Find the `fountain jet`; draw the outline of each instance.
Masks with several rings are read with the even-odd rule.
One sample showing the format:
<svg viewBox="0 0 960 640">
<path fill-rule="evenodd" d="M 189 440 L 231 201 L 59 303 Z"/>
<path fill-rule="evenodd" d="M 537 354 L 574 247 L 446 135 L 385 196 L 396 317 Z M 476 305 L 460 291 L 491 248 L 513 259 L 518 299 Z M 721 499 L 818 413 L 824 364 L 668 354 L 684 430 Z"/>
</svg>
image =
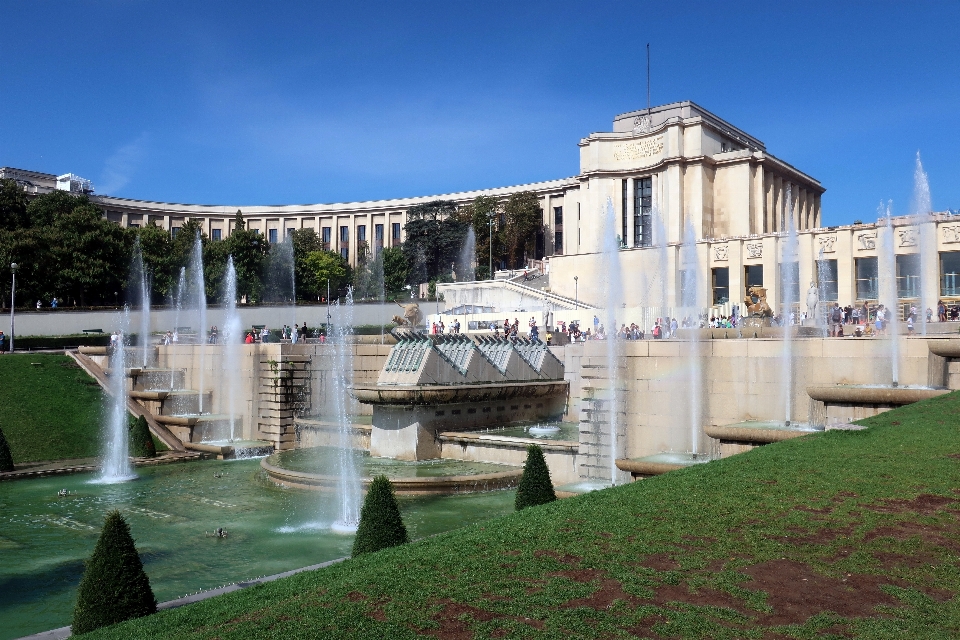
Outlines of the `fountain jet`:
<svg viewBox="0 0 960 640">
<path fill-rule="evenodd" d="M 130 320 L 129 308 L 125 306 L 118 319 L 119 328 L 118 332 L 119 336 L 110 358 L 109 387 L 110 394 L 104 438 L 104 455 L 101 474 L 96 482 L 106 484 L 128 481 L 137 478 L 129 459 L 129 429 L 127 413 L 127 361 L 126 345 Z"/>
</svg>

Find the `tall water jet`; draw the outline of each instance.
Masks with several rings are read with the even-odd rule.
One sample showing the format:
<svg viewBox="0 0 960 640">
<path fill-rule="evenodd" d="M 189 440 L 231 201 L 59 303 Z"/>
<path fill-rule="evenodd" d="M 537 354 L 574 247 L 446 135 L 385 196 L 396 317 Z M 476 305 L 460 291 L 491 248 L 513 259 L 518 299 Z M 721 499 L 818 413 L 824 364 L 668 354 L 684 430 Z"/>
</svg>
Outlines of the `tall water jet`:
<svg viewBox="0 0 960 640">
<path fill-rule="evenodd" d="M 898 306 L 898 295 L 897 272 L 894 235 L 894 229 L 891 218 L 892 201 L 888 201 L 885 207 L 882 201 L 878 211 L 882 225 L 880 253 L 878 259 L 879 294 L 883 304 L 888 305 L 885 317 L 885 323 L 889 338 L 892 381 L 892 385 L 896 387 L 899 383 L 899 319 L 896 312 Z"/>
<path fill-rule="evenodd" d="M 110 368 L 108 381 L 110 394 L 106 419 L 106 431 L 104 435 L 104 455 L 99 483 L 114 483 L 127 481 L 137 477 L 129 460 L 129 429 L 127 413 L 127 345 L 130 320 L 129 307 L 125 306 L 118 319 L 118 331 L 119 337 L 113 348 L 110 359 Z"/>
<path fill-rule="evenodd" d="M 666 230 L 664 221 L 660 208 L 655 206 L 651 217 L 653 230 L 652 244 L 656 247 L 657 263 L 659 278 L 659 299 L 654 300 L 658 303 L 654 316 L 662 317 L 665 321 L 668 314 L 669 268 L 669 261 Z"/>
<path fill-rule="evenodd" d="M 927 331 L 927 318 L 926 309 L 934 307 L 934 301 L 930 299 L 929 293 L 932 283 L 927 281 L 927 275 L 938 272 L 935 222 L 933 218 L 931 197 L 928 177 L 923 167 L 919 151 L 917 151 L 915 165 L 913 203 L 913 213 L 919 228 L 920 279 L 918 309 L 920 328 L 920 334 L 925 335 Z"/>
<path fill-rule="evenodd" d="M 796 226 L 794 222 L 794 203 L 792 197 L 792 189 L 788 185 L 787 194 L 787 235 L 784 240 L 780 270 L 781 306 L 780 313 L 784 327 L 783 337 L 782 378 L 784 382 L 785 408 L 785 423 L 788 427 L 793 419 L 792 412 L 794 377 L 793 348 L 793 304 L 799 301 L 799 244 Z"/>
<path fill-rule="evenodd" d="M 196 318 L 199 325 L 196 334 L 199 351 L 198 360 L 198 413 L 204 413 L 204 386 L 205 368 L 207 308 L 203 261 L 203 249 L 199 231 L 196 235 L 191 255 L 189 271 L 190 275 L 190 284 L 195 301 L 197 314 Z"/>
<path fill-rule="evenodd" d="M 456 273 L 458 281 L 475 281 L 476 238 L 474 229 L 472 224 L 470 224 L 460 252 Z"/>
<path fill-rule="evenodd" d="M 223 369 L 222 380 L 225 391 L 224 396 L 227 404 L 226 411 L 220 411 L 229 415 L 229 440 L 234 441 L 238 438 L 237 419 L 238 414 L 237 405 L 241 398 L 240 360 L 243 334 L 241 319 L 236 307 L 237 295 L 237 284 L 236 271 L 231 254 L 228 258 L 224 282 L 223 304 L 222 357 Z"/>
<path fill-rule="evenodd" d="M 131 277 L 131 289 L 136 289 L 140 310 L 139 340 L 141 355 L 141 365 L 144 369 L 149 365 L 150 345 L 150 314 L 151 310 L 149 277 L 143 258 L 141 245 L 139 237 L 135 240 Z"/>
<path fill-rule="evenodd" d="M 186 269 L 181 267 L 176 289 L 173 294 L 173 305 L 175 310 L 174 317 L 174 324 L 172 330 L 173 337 L 179 342 L 178 330 L 180 323 L 184 295 L 186 288 Z M 175 384 L 175 375 L 177 358 L 175 349 L 168 365 L 170 368 L 170 391 L 174 390 Z"/>
<path fill-rule="evenodd" d="M 265 269 L 266 273 L 265 302 L 279 306 L 282 323 L 291 326 L 296 325 L 296 295 L 294 251 L 292 234 L 287 234 L 282 241 L 271 245 Z"/>
<path fill-rule="evenodd" d="M 620 386 L 621 382 L 618 370 L 621 358 L 620 350 L 621 342 L 616 339 L 617 329 L 616 312 L 622 312 L 623 304 L 623 289 L 621 280 L 620 249 L 617 233 L 617 218 L 612 201 L 608 196 L 605 210 L 601 249 L 601 263 L 602 297 L 606 314 L 605 323 L 606 368 L 609 382 L 607 420 L 609 441 L 608 446 L 610 481 L 612 485 L 618 484 L 619 474 L 615 463 L 621 453 L 620 410 L 624 398 Z"/>
<path fill-rule="evenodd" d="M 690 452 L 695 456 L 699 453 L 702 425 L 702 401 L 703 397 L 702 362 L 699 347 L 699 318 L 700 314 L 699 295 L 699 262 L 697 254 L 696 235 L 692 224 L 688 221 L 685 228 L 684 238 L 680 251 L 681 268 L 680 275 L 681 281 L 680 285 L 681 313 L 684 320 L 690 319 L 691 328 L 686 334 L 684 342 L 689 387 L 683 394 L 689 398 L 687 403 L 678 403 L 678 407 L 683 407 L 689 411 L 688 420 L 690 431 Z"/>
<path fill-rule="evenodd" d="M 353 386 L 353 346 L 350 339 L 353 322 L 353 287 L 348 287 L 344 305 L 337 301 L 329 335 L 331 339 L 333 351 L 333 402 L 338 429 L 338 450 L 337 454 L 338 490 L 339 507 L 337 517 L 331 527 L 334 531 L 342 533 L 355 533 L 358 525 L 361 496 L 361 485 L 352 444 L 352 423 L 348 404 L 350 396 L 348 390 Z"/>
<path fill-rule="evenodd" d="M 827 300 L 829 293 L 827 284 L 831 276 L 828 262 L 824 257 L 824 248 L 820 247 L 816 261 L 817 275 L 818 302 L 816 310 L 816 325 L 822 327 L 823 334 L 826 338 L 828 332 L 829 321 L 828 317 L 830 310 Z"/>
</svg>

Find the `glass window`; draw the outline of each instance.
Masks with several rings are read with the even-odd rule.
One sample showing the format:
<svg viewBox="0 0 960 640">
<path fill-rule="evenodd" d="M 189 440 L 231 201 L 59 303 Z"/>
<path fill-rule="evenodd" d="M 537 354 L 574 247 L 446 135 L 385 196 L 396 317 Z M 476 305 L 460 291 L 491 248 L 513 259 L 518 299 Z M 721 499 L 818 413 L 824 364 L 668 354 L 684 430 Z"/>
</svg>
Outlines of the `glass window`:
<svg viewBox="0 0 960 640">
<path fill-rule="evenodd" d="M 897 278 L 898 298 L 919 298 L 920 292 L 920 275 L 921 271 L 920 258 L 919 254 L 908 254 L 906 255 L 897 255 L 896 260 Z"/>
<path fill-rule="evenodd" d="M 837 260 L 816 260 L 818 290 L 821 301 L 838 301 L 838 277 Z"/>
<path fill-rule="evenodd" d="M 139 228 L 141 224 L 137 223 L 129 223 L 128 226 L 130 228 Z"/>
<path fill-rule="evenodd" d="M 392 223 L 392 238 L 394 241 L 399 242 L 401 235 L 401 223 Z"/>
<path fill-rule="evenodd" d="M 749 265 L 744 267 L 745 279 L 744 277 L 745 286 L 748 288 L 752 286 L 763 286 L 763 265 Z"/>
<path fill-rule="evenodd" d="M 563 231 L 556 231 L 554 235 L 554 240 L 555 244 L 554 249 L 555 254 L 563 254 Z"/>
<path fill-rule="evenodd" d="M 729 268 L 723 267 L 721 268 L 712 268 L 712 275 L 713 305 L 723 304 L 729 301 Z"/>
<path fill-rule="evenodd" d="M 879 296 L 878 263 L 878 257 L 855 258 L 856 284 L 856 295 L 858 300 L 877 300 Z"/>
<path fill-rule="evenodd" d="M 349 261 L 349 249 L 346 247 L 341 247 L 340 250 L 340 254 L 342 258 L 346 261 Z"/>
<path fill-rule="evenodd" d="M 799 262 L 790 262 L 781 264 L 781 279 L 784 289 L 782 292 L 782 301 L 789 304 L 800 302 L 799 271 Z"/>
<path fill-rule="evenodd" d="M 559 225 L 563 224 L 563 207 L 562 206 L 558 207 L 553 207 L 554 213 L 554 224 Z"/>
<path fill-rule="evenodd" d="M 211 239 L 215 241 L 218 241 L 222 239 L 222 230 L 220 229 L 215 229 L 217 228 L 211 230 Z"/>
<path fill-rule="evenodd" d="M 174 237 L 175 238 L 178 234 L 180 230 L 180 227 L 172 227 L 171 230 L 172 237 Z"/>
<path fill-rule="evenodd" d="M 960 252 L 946 252 L 940 254 L 941 296 L 960 296 Z"/>
<path fill-rule="evenodd" d="M 322 231 L 321 235 L 322 241 L 322 249 L 328 251 L 332 248 L 330 247 L 332 230 L 331 227 L 322 227 Z"/>
<path fill-rule="evenodd" d="M 277 243 L 278 239 L 278 229 L 268 229 L 268 242 L 272 244 Z"/>
<path fill-rule="evenodd" d="M 358 225 L 357 230 L 357 239 L 358 243 L 366 243 L 366 225 Z"/>
<path fill-rule="evenodd" d="M 621 246 L 626 246 L 628 241 L 628 179 L 621 180 L 622 190 L 622 209 L 620 242 Z"/>
<path fill-rule="evenodd" d="M 287 228 L 286 231 L 286 235 L 288 236 L 292 235 L 295 230 L 294 228 Z"/>
<path fill-rule="evenodd" d="M 652 177 L 634 179 L 634 220 L 633 247 L 653 246 L 652 230 Z"/>
<path fill-rule="evenodd" d="M 340 226 L 340 244 L 349 244 L 349 226 Z"/>
</svg>

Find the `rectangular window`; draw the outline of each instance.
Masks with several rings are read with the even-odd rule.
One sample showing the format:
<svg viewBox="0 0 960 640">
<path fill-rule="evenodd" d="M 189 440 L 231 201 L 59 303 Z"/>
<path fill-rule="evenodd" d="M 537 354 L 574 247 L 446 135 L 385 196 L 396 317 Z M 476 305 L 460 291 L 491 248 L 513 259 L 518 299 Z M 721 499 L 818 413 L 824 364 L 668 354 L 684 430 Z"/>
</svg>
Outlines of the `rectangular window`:
<svg viewBox="0 0 960 640">
<path fill-rule="evenodd" d="M 172 227 L 171 229 L 171 233 L 172 237 L 176 238 L 181 228 L 179 227 Z"/>
<path fill-rule="evenodd" d="M 268 229 L 268 242 L 272 244 L 277 243 L 278 239 L 278 229 Z"/>
<path fill-rule="evenodd" d="M 554 253 L 559 255 L 563 254 L 563 231 L 556 231 L 554 235 Z"/>
<path fill-rule="evenodd" d="M 856 295 L 858 300 L 877 300 L 879 296 L 878 263 L 878 257 L 855 258 L 856 286 Z"/>
<path fill-rule="evenodd" d="M 753 286 L 763 287 L 763 265 L 749 265 L 744 267 L 744 281 L 746 289 Z"/>
<path fill-rule="evenodd" d="M 340 254 L 344 261 L 349 261 L 349 248 L 345 247 L 341 247 L 340 250 Z"/>
<path fill-rule="evenodd" d="M 838 273 L 837 260 L 816 260 L 817 272 L 817 282 L 821 301 L 827 301 L 831 302 L 838 301 Z"/>
<path fill-rule="evenodd" d="M 327 251 L 331 250 L 331 241 L 332 227 L 322 227 L 322 231 L 321 235 L 322 241 L 322 246 L 323 250 Z"/>
<path fill-rule="evenodd" d="M 652 229 L 652 177 L 634 179 L 634 231 L 633 246 L 637 247 L 646 246 L 653 246 Z"/>
<path fill-rule="evenodd" d="M 222 238 L 222 230 L 220 229 L 212 229 L 211 232 L 211 239 L 214 241 L 220 241 Z"/>
<path fill-rule="evenodd" d="M 896 255 L 896 262 L 898 298 L 919 298 L 920 292 L 920 279 L 921 267 L 919 254 L 908 254 L 906 255 Z"/>
<path fill-rule="evenodd" d="M 723 304 L 729 302 L 729 268 L 723 267 L 712 269 L 712 279 L 713 301 L 713 305 Z"/>
<path fill-rule="evenodd" d="M 784 289 L 781 293 L 782 301 L 788 304 L 798 303 L 800 299 L 799 272 L 799 262 L 781 263 L 781 281 Z"/>
<path fill-rule="evenodd" d="M 357 240 L 358 244 L 366 242 L 366 225 L 358 225 L 357 230 Z"/>
<path fill-rule="evenodd" d="M 130 228 L 139 228 L 141 224 L 137 223 L 129 223 L 128 226 Z"/>
<path fill-rule="evenodd" d="M 286 236 L 288 236 L 292 235 L 295 230 L 294 228 L 287 228 L 286 231 Z"/>
<path fill-rule="evenodd" d="M 619 237 L 619 244 L 623 247 L 627 246 L 628 238 L 628 179 L 621 180 L 622 192 L 621 205 L 622 209 L 621 222 L 621 233 Z"/>
<path fill-rule="evenodd" d="M 377 257 L 382 250 L 384 246 L 384 224 L 375 224 L 375 250 Z"/>
<path fill-rule="evenodd" d="M 340 226 L 340 244 L 349 244 L 349 226 Z"/>
<path fill-rule="evenodd" d="M 940 254 L 941 295 L 942 296 L 960 296 L 960 252 L 945 252 Z"/>
<path fill-rule="evenodd" d="M 401 236 L 401 223 L 392 223 L 392 246 L 396 246 L 400 244 Z"/>
<path fill-rule="evenodd" d="M 554 213 L 554 224 L 557 225 L 563 224 L 563 206 L 553 207 Z"/>
</svg>

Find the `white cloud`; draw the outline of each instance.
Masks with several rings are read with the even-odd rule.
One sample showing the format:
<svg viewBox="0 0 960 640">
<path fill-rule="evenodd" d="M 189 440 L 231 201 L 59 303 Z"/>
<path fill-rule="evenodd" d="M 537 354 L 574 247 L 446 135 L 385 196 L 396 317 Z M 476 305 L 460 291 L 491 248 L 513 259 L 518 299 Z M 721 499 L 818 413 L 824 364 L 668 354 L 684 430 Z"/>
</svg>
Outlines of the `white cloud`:
<svg viewBox="0 0 960 640">
<path fill-rule="evenodd" d="M 128 184 L 140 165 L 146 153 L 149 142 L 149 134 L 144 132 L 134 140 L 116 149 L 105 161 L 100 180 L 95 185 L 96 191 L 101 194 L 108 195 L 116 195 Z"/>
</svg>

